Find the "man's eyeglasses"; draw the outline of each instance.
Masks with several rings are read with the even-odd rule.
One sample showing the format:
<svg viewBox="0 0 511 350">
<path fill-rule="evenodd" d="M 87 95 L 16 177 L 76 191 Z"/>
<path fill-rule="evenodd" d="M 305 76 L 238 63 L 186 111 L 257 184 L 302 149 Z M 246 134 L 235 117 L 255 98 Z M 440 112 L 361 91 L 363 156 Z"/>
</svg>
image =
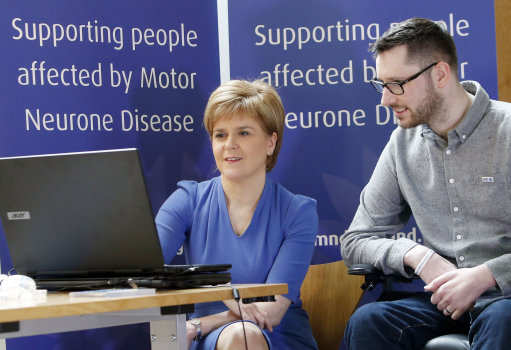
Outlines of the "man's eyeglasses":
<svg viewBox="0 0 511 350">
<path fill-rule="evenodd" d="M 400 95 L 404 93 L 403 85 L 417 78 L 423 73 L 429 69 L 437 64 L 439 62 L 435 62 L 405 80 L 393 82 L 385 83 L 381 81 L 372 79 L 370 82 L 375 89 L 380 93 L 383 93 L 385 86 L 393 95 Z"/>
</svg>

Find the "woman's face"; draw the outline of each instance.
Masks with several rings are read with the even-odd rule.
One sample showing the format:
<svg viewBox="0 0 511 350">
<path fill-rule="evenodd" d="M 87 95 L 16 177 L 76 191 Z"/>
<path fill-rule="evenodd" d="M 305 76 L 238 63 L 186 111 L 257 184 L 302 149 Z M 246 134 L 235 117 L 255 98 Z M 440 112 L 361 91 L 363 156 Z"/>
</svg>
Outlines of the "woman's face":
<svg viewBox="0 0 511 350">
<path fill-rule="evenodd" d="M 277 134 L 268 135 L 263 129 L 258 121 L 253 117 L 245 114 L 241 114 L 228 118 L 220 118 L 215 124 L 213 128 L 212 139 L 212 148 L 217 167 L 222 175 L 229 180 L 238 181 L 249 179 L 255 176 L 265 176 L 267 159 L 268 155 L 273 153 L 277 139 Z"/>
</svg>

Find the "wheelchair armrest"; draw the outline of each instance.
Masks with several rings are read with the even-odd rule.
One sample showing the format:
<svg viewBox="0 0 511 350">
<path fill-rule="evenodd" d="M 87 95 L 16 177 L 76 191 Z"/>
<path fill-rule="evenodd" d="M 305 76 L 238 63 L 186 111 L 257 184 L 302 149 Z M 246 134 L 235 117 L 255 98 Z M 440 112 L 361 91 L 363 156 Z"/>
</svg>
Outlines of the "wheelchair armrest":
<svg viewBox="0 0 511 350">
<path fill-rule="evenodd" d="M 414 279 L 421 278 L 415 275 L 413 278 L 408 278 L 404 276 L 396 274 L 384 275 L 383 272 L 372 265 L 368 264 L 354 264 L 349 267 L 348 274 L 353 275 L 361 275 L 365 276 L 365 281 L 362 285 L 361 288 L 368 291 L 374 288 L 378 282 L 383 284 L 383 291 L 377 301 L 386 301 L 399 299 L 410 294 L 406 292 L 392 291 L 392 282 L 409 283 Z M 470 345 L 467 336 L 463 334 L 448 334 L 429 340 L 421 350 L 461 349 L 470 349 Z"/>
<path fill-rule="evenodd" d="M 361 275 L 365 276 L 365 282 L 361 286 L 362 290 L 368 291 L 372 290 L 378 283 L 385 283 L 385 277 L 381 270 L 378 269 L 372 265 L 368 264 L 354 264 L 349 267 L 348 274 L 351 275 Z"/>
<path fill-rule="evenodd" d="M 372 265 L 368 264 L 354 264 L 349 267 L 348 274 L 355 275 L 367 275 L 374 274 L 383 275 L 382 271 L 378 269 Z"/>
<path fill-rule="evenodd" d="M 372 290 L 378 283 L 382 283 L 384 287 L 384 290 L 392 290 L 392 282 L 407 283 L 411 283 L 413 279 L 400 275 L 396 274 L 392 274 L 386 275 L 379 269 L 369 264 L 354 264 L 349 267 L 348 274 L 353 275 L 361 275 L 365 276 L 365 281 L 361 287 L 364 290 Z"/>
</svg>

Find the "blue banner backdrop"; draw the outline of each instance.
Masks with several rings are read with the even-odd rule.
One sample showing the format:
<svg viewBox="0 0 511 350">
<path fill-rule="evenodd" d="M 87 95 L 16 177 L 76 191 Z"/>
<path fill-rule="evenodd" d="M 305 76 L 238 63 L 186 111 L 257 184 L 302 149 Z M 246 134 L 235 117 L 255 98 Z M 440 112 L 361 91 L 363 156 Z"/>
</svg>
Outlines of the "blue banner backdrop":
<svg viewBox="0 0 511 350">
<path fill-rule="evenodd" d="M 229 1 L 230 65 L 231 78 L 251 78 L 260 77 L 277 87 L 285 106 L 287 118 L 283 145 L 278 165 L 270 174 L 293 192 L 308 195 L 318 200 L 320 223 L 313 263 L 321 263 L 340 259 L 339 238 L 348 227 L 358 205 L 360 192 L 369 179 L 378 157 L 396 124 L 391 110 L 379 105 L 380 96 L 367 82 L 375 75 L 374 60 L 367 47 L 392 24 L 411 17 L 426 17 L 438 21 L 448 29 L 457 44 L 461 80 L 478 80 L 493 98 L 497 98 L 496 48 L 494 26 L 494 10 L 492 2 L 477 2 L 432 0 L 425 2 L 402 0 L 387 2 L 372 0 L 362 2 L 330 0 L 261 0 L 256 2 L 248 0 Z M 412 220 L 398 235 L 421 241 L 420 233 Z"/>
<path fill-rule="evenodd" d="M 175 188 L 178 180 L 186 178 L 199 180 L 210 177 L 214 168 L 207 135 L 202 128 L 202 115 L 208 96 L 220 82 L 219 65 L 217 9 L 215 1 L 169 1 L 163 0 L 141 1 L 71 1 L 57 0 L 40 2 L 21 1 L 3 1 L 0 13 L 0 41 L 3 53 L 0 65 L 0 156 L 10 156 L 134 147 L 139 148 L 154 212 Z M 141 325 L 83 332 L 76 332 L 8 340 L 8 349 L 127 349 L 150 348 L 148 326 Z M 2 231 L 0 244 L 3 273 L 7 272 L 12 266 Z"/>
<path fill-rule="evenodd" d="M 4 54 L 0 62 L 0 156 L 7 156 L 135 147 L 140 151 L 152 203 L 155 212 L 181 179 L 204 180 L 214 175 L 214 165 L 207 136 L 201 125 L 202 115 L 209 94 L 220 82 L 216 1 L 195 0 L 107 1 L 53 1 L 41 3 L 19 0 L 15 2 L 3 1 L 0 16 L 0 41 Z M 270 175 L 292 191 L 318 199 L 320 226 L 313 263 L 320 263 L 340 259 L 339 238 L 349 225 L 358 204 L 360 191 L 368 180 L 379 155 L 396 124 L 391 111 L 378 105 L 380 96 L 366 83 L 374 74 L 374 60 L 367 51 L 367 46 L 393 23 L 414 16 L 428 17 L 442 22 L 453 36 L 458 47 L 461 78 L 479 80 L 493 98 L 497 98 L 496 52 L 494 25 L 493 2 L 457 0 L 419 2 L 404 0 L 383 3 L 377 0 L 357 1 L 319 0 L 237 0 L 228 2 L 229 43 L 231 78 L 263 78 L 276 87 L 283 98 L 287 116 L 283 147 L 277 166 Z M 8 349 L 149 349 L 148 329 L 143 325 L 7 340 Z M 12 266 L 4 236 L 0 231 L 0 255 L 4 274 Z M 412 221 L 400 234 L 420 241 L 420 234 Z"/>
</svg>

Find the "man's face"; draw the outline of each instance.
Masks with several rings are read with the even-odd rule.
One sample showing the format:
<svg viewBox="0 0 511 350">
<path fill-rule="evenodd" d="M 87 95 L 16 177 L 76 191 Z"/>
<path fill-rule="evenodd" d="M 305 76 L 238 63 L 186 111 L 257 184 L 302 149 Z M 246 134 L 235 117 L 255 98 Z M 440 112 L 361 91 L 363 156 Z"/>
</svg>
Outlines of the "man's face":
<svg viewBox="0 0 511 350">
<path fill-rule="evenodd" d="M 429 124 L 437 118 L 444 105 L 443 98 L 433 85 L 431 74 L 432 67 L 415 79 L 402 85 L 405 94 L 399 95 L 394 95 L 386 88 L 384 89 L 381 100 L 381 104 L 392 108 L 398 120 L 399 125 L 403 128 L 410 128 L 415 127 L 421 124 Z M 377 78 L 385 83 L 405 80 L 422 70 L 424 68 L 415 64 L 406 63 L 407 53 L 407 48 L 404 46 L 398 46 L 382 53 L 377 56 L 376 61 Z"/>
</svg>

